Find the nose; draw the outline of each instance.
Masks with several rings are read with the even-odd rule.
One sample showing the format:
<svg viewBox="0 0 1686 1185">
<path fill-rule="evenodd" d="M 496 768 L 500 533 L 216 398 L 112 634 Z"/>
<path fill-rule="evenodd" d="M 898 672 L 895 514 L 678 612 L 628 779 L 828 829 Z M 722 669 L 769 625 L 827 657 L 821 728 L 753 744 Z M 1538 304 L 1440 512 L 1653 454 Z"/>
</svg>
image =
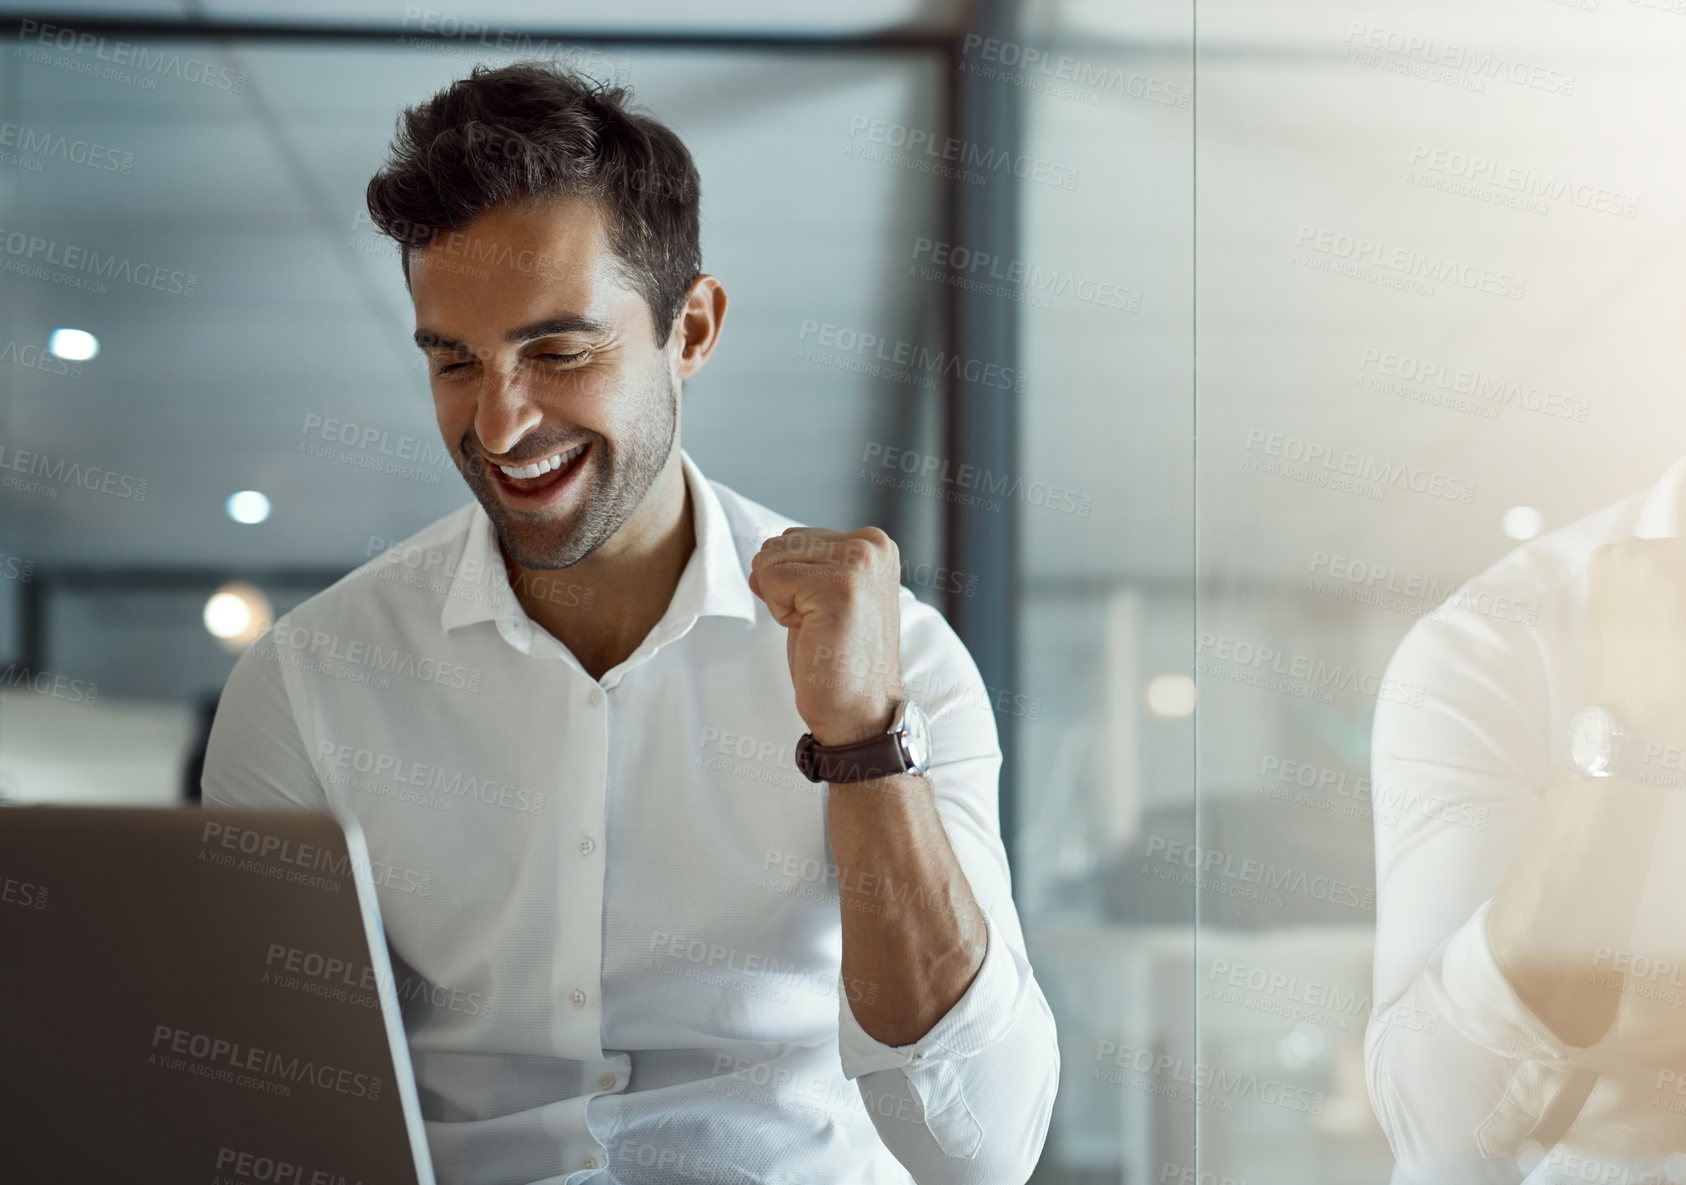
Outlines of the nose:
<svg viewBox="0 0 1686 1185">
<path fill-rule="evenodd" d="M 543 413 L 528 396 L 525 382 L 519 374 L 487 366 L 482 369 L 482 381 L 478 392 L 474 429 L 483 449 L 494 456 L 507 456 L 521 439 L 540 423 Z"/>
</svg>

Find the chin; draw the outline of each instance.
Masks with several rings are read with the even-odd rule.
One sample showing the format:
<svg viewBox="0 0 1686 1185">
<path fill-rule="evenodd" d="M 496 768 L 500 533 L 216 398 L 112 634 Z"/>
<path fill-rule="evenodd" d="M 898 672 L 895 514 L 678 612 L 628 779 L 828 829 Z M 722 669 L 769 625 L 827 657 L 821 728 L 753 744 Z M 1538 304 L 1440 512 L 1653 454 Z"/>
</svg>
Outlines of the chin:
<svg viewBox="0 0 1686 1185">
<path fill-rule="evenodd" d="M 499 541 L 508 559 L 524 568 L 535 570 L 554 570 L 573 566 L 593 550 L 581 546 L 574 523 L 543 524 L 523 519 L 511 520 L 492 513 Z"/>
</svg>

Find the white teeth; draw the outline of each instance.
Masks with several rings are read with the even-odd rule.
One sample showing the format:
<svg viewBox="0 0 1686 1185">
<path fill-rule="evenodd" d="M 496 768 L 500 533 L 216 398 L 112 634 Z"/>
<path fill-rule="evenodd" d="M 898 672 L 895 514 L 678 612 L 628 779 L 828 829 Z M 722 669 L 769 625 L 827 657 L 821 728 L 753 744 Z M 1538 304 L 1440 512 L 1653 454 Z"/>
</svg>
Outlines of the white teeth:
<svg viewBox="0 0 1686 1185">
<path fill-rule="evenodd" d="M 520 467 L 497 466 L 505 475 L 517 479 L 530 479 L 558 469 L 576 457 L 585 448 L 583 444 L 555 456 Z"/>
</svg>

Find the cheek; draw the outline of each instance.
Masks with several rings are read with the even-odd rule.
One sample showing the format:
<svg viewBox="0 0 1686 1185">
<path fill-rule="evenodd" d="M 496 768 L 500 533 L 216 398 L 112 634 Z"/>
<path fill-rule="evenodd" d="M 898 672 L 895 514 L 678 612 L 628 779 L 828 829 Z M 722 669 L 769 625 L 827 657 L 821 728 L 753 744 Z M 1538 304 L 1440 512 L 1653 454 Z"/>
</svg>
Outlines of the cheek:
<svg viewBox="0 0 1686 1185">
<path fill-rule="evenodd" d="M 556 383 L 558 394 L 584 415 L 600 418 L 621 401 L 616 397 L 624 378 L 617 369 L 605 366 L 589 366 L 580 370 L 563 376 Z"/>
<path fill-rule="evenodd" d="M 541 402 L 549 418 L 578 426 L 612 438 L 623 420 L 630 403 L 625 377 L 618 369 L 588 367 L 551 378 L 546 384 Z"/>
</svg>

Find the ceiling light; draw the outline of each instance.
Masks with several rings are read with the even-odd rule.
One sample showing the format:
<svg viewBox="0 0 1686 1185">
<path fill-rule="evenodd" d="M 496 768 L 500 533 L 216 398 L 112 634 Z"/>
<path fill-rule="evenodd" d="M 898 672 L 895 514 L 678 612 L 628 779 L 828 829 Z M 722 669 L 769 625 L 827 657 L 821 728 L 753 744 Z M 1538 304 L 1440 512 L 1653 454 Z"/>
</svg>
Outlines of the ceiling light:
<svg viewBox="0 0 1686 1185">
<path fill-rule="evenodd" d="M 1146 689 L 1145 698 L 1148 710 L 1152 715 L 1163 718 L 1176 718 L 1187 717 L 1194 711 L 1196 700 L 1196 686 L 1193 679 L 1185 675 L 1161 675 L 1150 681 Z"/>
<path fill-rule="evenodd" d="M 62 359 L 73 361 L 84 361 L 95 357 L 99 350 L 99 342 L 92 334 L 82 330 L 71 328 L 57 328 L 49 335 L 47 348 L 51 354 Z"/>
<path fill-rule="evenodd" d="M 226 501 L 226 512 L 233 521 L 244 524 L 255 524 L 264 522 L 270 516 L 271 506 L 270 500 L 262 493 L 254 490 L 244 490 L 231 495 Z"/>
<path fill-rule="evenodd" d="M 272 606 L 260 590 L 248 584 L 236 582 L 222 586 L 207 600 L 203 613 L 205 627 L 225 649 L 238 653 L 246 648 L 269 628 L 273 614 Z"/>
</svg>

